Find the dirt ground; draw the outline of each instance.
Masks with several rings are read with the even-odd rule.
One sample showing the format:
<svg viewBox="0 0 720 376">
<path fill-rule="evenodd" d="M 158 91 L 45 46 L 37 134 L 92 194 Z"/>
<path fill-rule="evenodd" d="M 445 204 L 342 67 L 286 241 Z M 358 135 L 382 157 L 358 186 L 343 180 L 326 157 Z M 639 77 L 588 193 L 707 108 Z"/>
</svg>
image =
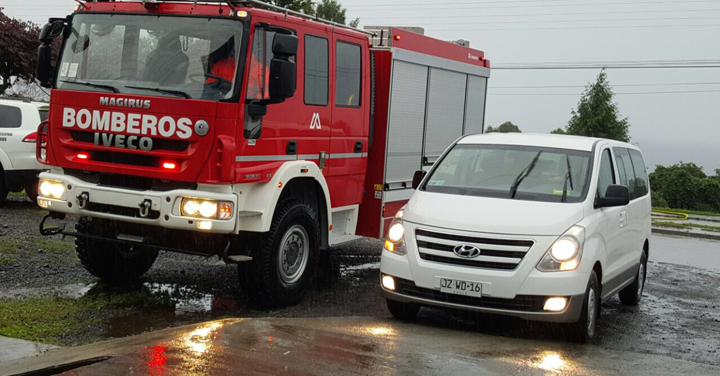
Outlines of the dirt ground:
<svg viewBox="0 0 720 376">
<path fill-rule="evenodd" d="M 76 345 L 213 319 L 239 317 L 340 317 L 349 316 L 390 317 L 377 287 L 381 242 L 373 240 L 363 240 L 333 249 L 329 261 L 321 265 L 315 288 L 300 305 L 280 310 L 267 311 L 253 309 L 238 289 L 236 268 L 224 264 L 216 258 L 206 259 L 163 252 L 153 267 L 143 278 L 143 284 L 131 290 L 118 290 L 103 285 L 83 269 L 74 253 L 72 239 L 42 238 L 38 232 L 38 224 L 45 213 L 24 198 L 10 197 L 5 207 L 0 208 L 0 334 L 61 345 Z M 595 347 L 669 356 L 707 364 L 720 365 L 720 273 L 687 266 L 654 262 L 651 255 L 646 289 L 640 307 L 625 307 L 615 298 L 604 304 L 596 341 L 588 349 Z M 560 328 L 547 324 L 537 324 L 508 318 L 423 309 L 419 321 L 421 325 L 456 328 L 503 337 L 563 341 Z"/>
</svg>

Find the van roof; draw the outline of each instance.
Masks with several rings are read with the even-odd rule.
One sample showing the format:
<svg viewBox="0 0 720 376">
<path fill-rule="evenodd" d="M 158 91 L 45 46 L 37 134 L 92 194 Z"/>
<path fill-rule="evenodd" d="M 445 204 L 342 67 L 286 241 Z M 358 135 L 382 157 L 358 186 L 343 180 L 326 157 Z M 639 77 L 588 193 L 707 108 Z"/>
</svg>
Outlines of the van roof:
<svg viewBox="0 0 720 376">
<path fill-rule="evenodd" d="M 620 146 L 639 150 L 634 145 L 627 143 L 607 139 L 568 135 L 546 134 L 518 133 L 495 133 L 469 135 L 461 139 L 457 144 L 484 144 L 507 145 L 537 146 L 564 149 L 588 151 L 592 151 L 595 144 L 602 141 L 614 146 Z"/>
</svg>

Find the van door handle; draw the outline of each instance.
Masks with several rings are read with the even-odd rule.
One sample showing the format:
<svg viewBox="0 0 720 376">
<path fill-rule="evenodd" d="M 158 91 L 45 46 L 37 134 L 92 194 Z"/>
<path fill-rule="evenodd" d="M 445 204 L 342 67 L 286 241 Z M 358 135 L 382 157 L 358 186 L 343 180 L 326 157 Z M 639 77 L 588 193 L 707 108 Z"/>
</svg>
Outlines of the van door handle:
<svg viewBox="0 0 720 376">
<path fill-rule="evenodd" d="M 619 214 L 619 223 L 621 229 L 627 225 L 627 212 L 624 211 Z"/>
</svg>

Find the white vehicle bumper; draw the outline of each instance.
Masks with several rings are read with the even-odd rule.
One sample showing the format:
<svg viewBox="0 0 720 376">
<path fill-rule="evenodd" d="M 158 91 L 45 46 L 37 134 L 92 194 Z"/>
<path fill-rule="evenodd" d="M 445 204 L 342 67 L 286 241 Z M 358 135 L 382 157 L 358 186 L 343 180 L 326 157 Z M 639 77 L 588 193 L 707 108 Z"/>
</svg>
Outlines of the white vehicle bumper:
<svg viewBox="0 0 720 376">
<path fill-rule="evenodd" d="M 87 182 L 68 175 L 45 172 L 40 174 L 40 178 L 55 181 L 62 182 L 65 187 L 65 191 L 60 199 L 38 197 L 38 204 L 50 211 L 74 215 L 94 217 L 180 230 L 199 231 L 206 233 L 228 234 L 236 231 L 238 201 L 236 195 L 232 193 L 221 193 L 198 190 L 181 189 L 166 191 L 136 191 L 127 189 L 103 186 Z M 183 197 L 188 197 L 232 202 L 234 210 L 232 218 L 225 220 L 201 219 L 182 216 L 180 210 L 181 202 Z M 150 218 L 143 218 L 139 216 L 140 206 L 145 201 L 150 201 Z M 85 209 L 81 208 L 78 196 L 87 193 L 90 203 L 85 205 Z M 202 221 L 203 229 L 198 228 Z"/>
<path fill-rule="evenodd" d="M 415 236 L 406 236 L 407 255 L 400 255 L 383 250 L 381 258 L 381 275 L 395 278 L 395 292 L 382 288 L 382 294 L 386 299 L 416 303 L 427 306 L 435 306 L 515 316 L 530 320 L 556 322 L 575 322 L 579 319 L 590 274 L 582 271 L 542 272 L 535 268 L 537 263 L 557 237 L 549 236 L 531 237 L 534 244 L 514 270 L 503 270 L 464 266 L 424 260 L 420 257 Z M 480 283 L 482 287 L 482 297 L 470 299 L 457 295 L 445 294 L 440 291 L 441 278 Z M 543 311 L 545 300 L 551 297 L 564 297 L 569 299 L 566 308 L 559 312 Z M 406 234 L 414 234 L 418 226 L 405 221 Z M 442 232 L 464 236 L 469 234 L 442 229 Z"/>
</svg>

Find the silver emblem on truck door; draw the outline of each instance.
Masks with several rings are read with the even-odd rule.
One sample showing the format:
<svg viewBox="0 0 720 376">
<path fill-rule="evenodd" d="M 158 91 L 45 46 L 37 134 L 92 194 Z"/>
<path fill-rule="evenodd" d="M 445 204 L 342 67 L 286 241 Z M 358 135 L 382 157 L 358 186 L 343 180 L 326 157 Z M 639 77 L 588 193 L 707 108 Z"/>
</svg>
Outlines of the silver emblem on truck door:
<svg viewBox="0 0 720 376">
<path fill-rule="evenodd" d="M 481 250 L 477 246 L 466 244 L 464 245 L 459 245 L 455 247 L 453 251 L 457 256 L 465 258 L 473 258 L 477 257 L 481 254 Z"/>
<path fill-rule="evenodd" d="M 200 136 L 204 136 L 208 134 L 209 130 L 209 125 L 207 121 L 203 120 L 200 120 L 195 123 L 194 130 L 195 128 L 195 133 Z"/>
</svg>

